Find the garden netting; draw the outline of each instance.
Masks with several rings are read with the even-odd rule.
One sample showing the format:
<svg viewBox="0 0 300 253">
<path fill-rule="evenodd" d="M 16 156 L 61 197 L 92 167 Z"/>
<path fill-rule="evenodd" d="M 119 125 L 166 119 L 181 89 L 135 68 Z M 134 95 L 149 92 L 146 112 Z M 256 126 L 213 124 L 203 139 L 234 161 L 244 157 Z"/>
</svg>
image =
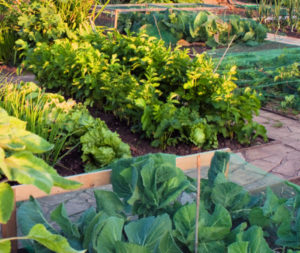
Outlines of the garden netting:
<svg viewBox="0 0 300 253">
<path fill-rule="evenodd" d="M 173 12 L 180 13 L 188 13 L 193 14 L 197 13 L 201 11 L 208 11 L 214 13 L 226 13 L 227 7 L 217 5 L 198 3 L 185 3 L 161 4 L 149 3 L 147 4 L 122 4 L 108 5 L 95 21 L 96 25 L 100 26 L 104 26 L 112 28 L 117 28 L 121 31 L 124 31 L 124 24 L 130 22 L 132 23 L 135 19 L 140 19 L 147 20 L 148 24 L 156 25 L 155 18 L 159 20 L 159 16 L 166 15 Z"/>
<path fill-rule="evenodd" d="M 257 194 L 265 191 L 269 187 L 279 196 L 289 198 L 296 194 L 294 189 L 290 187 L 285 183 L 288 182 L 284 179 L 271 173 L 269 173 L 260 168 L 259 168 L 252 164 L 245 161 L 241 154 L 235 153 L 230 153 L 230 157 L 228 169 L 228 180 L 238 184 L 244 187 L 244 189 L 252 193 L 253 194 Z M 201 178 L 208 178 L 208 172 L 209 166 L 205 167 L 201 167 Z M 197 168 L 186 171 L 187 175 L 193 178 L 197 178 Z"/>
<path fill-rule="evenodd" d="M 237 78 L 236 82 L 240 88 L 244 88 L 249 87 L 256 90 L 263 102 L 276 101 L 282 108 L 291 107 L 297 110 L 300 110 L 300 47 L 288 47 L 271 49 L 267 49 L 267 47 L 261 46 L 256 48 L 249 48 L 250 52 L 242 51 L 238 52 L 234 49 L 222 58 L 222 52 L 210 52 L 209 54 L 213 56 L 216 64 L 217 64 L 221 61 L 218 70 L 219 73 L 229 69 L 233 66 L 237 66 Z M 258 48 L 259 50 L 255 51 Z"/>
</svg>

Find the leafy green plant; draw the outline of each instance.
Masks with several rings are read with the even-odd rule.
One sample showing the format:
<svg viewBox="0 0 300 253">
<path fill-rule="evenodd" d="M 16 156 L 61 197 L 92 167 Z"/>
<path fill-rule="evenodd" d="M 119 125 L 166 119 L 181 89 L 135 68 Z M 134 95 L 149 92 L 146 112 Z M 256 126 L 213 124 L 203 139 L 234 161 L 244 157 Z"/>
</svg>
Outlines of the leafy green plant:
<svg viewBox="0 0 300 253">
<path fill-rule="evenodd" d="M 25 66 L 30 68 L 36 75 L 39 81 L 48 88 L 59 90 L 69 96 L 74 96 L 98 107 L 111 112 L 130 123 L 133 131 L 141 132 L 145 136 L 153 140 L 152 145 L 164 148 L 169 145 L 175 145 L 180 142 L 190 142 L 200 147 L 209 148 L 218 146 L 218 136 L 222 135 L 226 138 L 236 138 L 243 143 L 249 143 L 259 135 L 266 139 L 265 128 L 252 121 L 252 113 L 258 113 L 260 103 L 255 94 L 249 89 L 238 91 L 234 82 L 235 69 L 233 68 L 221 75 L 215 73 L 213 61 L 205 55 L 200 55 L 191 60 L 186 51 L 181 51 L 178 47 L 174 50 L 164 47 L 163 43 L 145 35 L 133 36 L 122 35 L 116 32 L 109 32 L 105 34 L 101 31 L 94 32 L 89 27 L 82 27 L 77 32 L 76 39 L 71 41 L 67 39 L 56 40 L 53 44 L 44 43 L 38 43 L 36 48 L 31 48 L 29 44 L 24 41 L 18 41 L 19 46 L 26 51 Z"/>
<path fill-rule="evenodd" d="M 128 145 L 122 142 L 117 133 L 111 132 L 105 124 L 105 123 L 99 120 L 94 122 L 93 128 L 88 131 L 82 136 L 80 137 L 80 141 L 82 145 L 82 149 L 83 153 L 82 157 L 83 161 L 88 161 L 87 165 L 85 166 L 85 170 L 91 170 L 99 168 L 104 166 L 119 158 L 126 158 L 130 157 L 130 149 Z"/>
<path fill-rule="evenodd" d="M 130 150 L 128 145 L 122 142 L 117 134 L 111 132 L 103 121 L 93 118 L 88 111 L 85 106 L 70 99 L 66 101 L 61 95 L 46 92 L 33 83 L 21 83 L 20 84 L 6 83 L 0 89 L 0 105 L 7 110 L 9 114 L 27 122 L 27 129 L 37 134 L 52 143 L 55 143 L 53 149 L 43 154 L 43 158 L 48 162 L 54 165 L 59 165 L 60 160 L 71 151 L 80 145 L 82 152 L 82 158 L 86 165 L 87 170 L 103 167 L 115 159 L 130 156 Z"/>
<path fill-rule="evenodd" d="M 0 167 L 1 171 L 0 194 L 1 203 L 0 210 L 0 222 L 5 224 L 9 220 L 14 207 L 14 193 L 7 181 L 15 181 L 22 184 L 31 184 L 35 186 L 46 193 L 50 193 L 52 186 L 57 186 L 66 189 L 76 189 L 81 185 L 77 182 L 65 179 L 59 176 L 56 171 L 41 159 L 35 156 L 34 154 L 42 153 L 50 150 L 53 146 L 45 140 L 38 136 L 30 132 L 25 130 L 26 126 L 26 122 L 20 120 L 14 117 L 9 116 L 5 110 L 0 107 Z M 61 249 L 65 249 L 65 252 L 77 252 L 70 247 L 65 238 L 58 235 L 54 235 L 47 231 L 43 225 L 35 225 L 24 238 L 10 238 L 0 239 L 0 250 L 5 253 L 9 253 L 11 248 L 10 240 L 25 239 L 36 240 L 50 249 L 56 252 L 61 252 Z"/>
<path fill-rule="evenodd" d="M 115 196 L 110 192 L 106 195 L 107 201 L 103 203 L 102 190 L 96 190 L 95 195 L 97 202 L 97 211 L 92 208 L 86 210 L 76 223 L 72 223 L 67 215 L 64 204 L 60 204 L 51 214 L 51 220 L 59 224 L 60 230 L 55 229 L 50 225 L 42 214 L 42 210 L 36 200 L 32 199 L 28 202 L 23 204 L 20 208 L 18 214 L 18 219 L 21 225 L 22 232 L 25 233 L 38 222 L 46 226 L 50 227 L 49 230 L 54 231 L 63 235 L 67 238 L 70 244 L 77 250 L 88 249 L 88 252 L 127 252 L 138 253 L 143 252 L 147 253 L 156 252 L 162 253 L 171 250 L 175 253 L 181 252 L 175 243 L 171 234 L 172 228 L 172 223 L 167 213 L 156 217 L 151 216 L 137 220 L 129 220 L 117 213 L 113 213 L 118 205 L 122 211 L 122 206 L 119 205 L 120 200 L 116 198 L 118 202 L 114 202 L 110 209 L 103 209 L 103 205 L 110 202 Z M 27 249 L 32 249 L 46 252 L 50 252 L 38 243 L 34 242 L 27 245 Z M 26 213 L 31 218 L 25 220 L 22 214 Z"/>
<path fill-rule="evenodd" d="M 250 19 L 243 19 L 239 16 L 233 15 L 226 17 L 222 19 L 211 13 L 203 11 L 196 14 L 185 12 L 176 11 L 172 12 L 166 11 L 165 12 L 150 14 L 152 15 L 140 13 L 121 15 L 118 27 L 121 32 L 134 32 L 145 31 L 149 36 L 154 36 L 159 39 L 163 39 L 167 45 L 172 44 L 176 44 L 178 40 L 183 39 L 189 42 L 205 42 L 206 46 L 213 48 L 222 45 L 226 45 L 230 43 L 232 39 L 236 42 L 248 43 L 249 45 L 253 45 L 263 41 L 266 36 L 267 29 L 262 25 Z"/>
<path fill-rule="evenodd" d="M 124 199 L 126 205 L 132 206 L 132 213 L 140 216 L 141 217 L 160 214 L 177 207 L 175 199 L 176 200 L 183 191 L 190 187 L 190 183 L 184 174 L 180 169 L 175 167 L 175 155 L 155 154 L 150 154 L 142 157 L 127 159 L 121 159 L 109 165 L 107 168 L 112 169 L 112 174 L 111 178 L 114 191 L 119 197 Z"/>
</svg>

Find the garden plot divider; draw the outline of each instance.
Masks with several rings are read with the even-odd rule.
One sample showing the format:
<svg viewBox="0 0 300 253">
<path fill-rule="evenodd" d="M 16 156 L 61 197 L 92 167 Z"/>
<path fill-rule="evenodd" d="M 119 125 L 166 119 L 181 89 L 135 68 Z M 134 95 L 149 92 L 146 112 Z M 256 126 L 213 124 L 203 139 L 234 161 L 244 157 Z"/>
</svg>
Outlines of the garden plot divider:
<svg viewBox="0 0 300 253">
<path fill-rule="evenodd" d="M 29 200 L 30 196 L 37 198 L 56 195 L 71 192 L 92 188 L 105 185 L 110 184 L 110 178 L 111 170 L 101 170 L 103 171 L 98 171 L 76 175 L 67 177 L 68 179 L 80 182 L 82 185 L 79 189 L 73 190 L 65 190 L 57 187 L 53 187 L 49 195 L 32 185 L 18 185 L 13 187 L 15 200 L 15 208 L 12 214 L 10 221 L 6 224 L 1 226 L 1 232 L 3 238 L 13 237 L 17 236 L 16 204 L 16 202 Z M 184 171 L 189 170 L 196 169 L 198 165 L 198 162 L 200 159 L 201 167 L 209 167 L 211 160 L 214 155 L 215 151 L 204 152 L 185 156 L 181 156 L 176 158 L 176 166 Z M 12 241 L 12 253 L 17 253 L 17 241 Z M 217 151 L 230 152 L 230 148 L 224 148 Z"/>
<path fill-rule="evenodd" d="M 119 4 L 107 5 L 100 15 L 95 21 L 95 25 L 103 25 L 110 26 L 117 30 L 118 24 L 119 15 L 123 13 L 144 12 L 146 13 L 163 11 L 170 10 L 171 13 L 173 10 L 184 11 L 192 11 L 196 12 L 203 11 L 208 11 L 212 12 L 215 10 L 226 10 L 229 8 L 226 6 L 221 6 L 208 4 L 186 3 L 168 3 L 170 4 L 162 3 L 157 3 L 153 4 L 149 3 L 143 4 Z M 97 10 L 99 10 L 104 6 L 101 5 L 97 6 Z"/>
</svg>

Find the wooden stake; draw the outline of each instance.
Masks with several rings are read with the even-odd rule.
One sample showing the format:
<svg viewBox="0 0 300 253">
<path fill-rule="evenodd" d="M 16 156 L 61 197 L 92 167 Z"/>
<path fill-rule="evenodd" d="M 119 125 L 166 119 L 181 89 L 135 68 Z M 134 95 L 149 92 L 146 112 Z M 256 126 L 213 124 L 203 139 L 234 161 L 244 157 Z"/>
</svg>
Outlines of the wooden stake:
<svg viewBox="0 0 300 253">
<path fill-rule="evenodd" d="M 115 10 L 115 17 L 114 24 L 114 28 L 117 29 L 118 25 L 119 11 L 120 10 Z"/>
<path fill-rule="evenodd" d="M 195 230 L 195 251 L 193 252 L 197 253 L 198 251 L 198 229 L 199 219 L 200 203 L 201 181 L 201 158 L 199 154 L 197 157 L 197 195 L 196 204 L 197 202 L 196 211 L 196 218 L 195 225 L 196 223 Z"/>
<path fill-rule="evenodd" d="M 231 162 L 228 162 L 226 167 L 225 176 L 228 180 L 229 167 L 229 163 Z"/>
</svg>

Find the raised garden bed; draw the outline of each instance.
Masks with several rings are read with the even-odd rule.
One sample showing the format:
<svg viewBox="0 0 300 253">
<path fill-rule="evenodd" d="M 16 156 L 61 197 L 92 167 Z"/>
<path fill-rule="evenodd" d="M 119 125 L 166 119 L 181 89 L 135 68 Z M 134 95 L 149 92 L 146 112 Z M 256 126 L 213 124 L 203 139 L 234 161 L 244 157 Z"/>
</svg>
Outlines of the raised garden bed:
<svg viewBox="0 0 300 253">
<path fill-rule="evenodd" d="M 221 187 L 222 184 L 234 187 L 244 187 L 239 190 L 240 195 L 246 194 L 245 189 L 252 194 L 260 194 L 265 191 L 267 200 L 265 205 L 273 205 L 276 211 L 278 207 L 276 203 L 280 200 L 273 194 L 275 193 L 282 198 L 290 198 L 294 195 L 297 188 L 288 188 L 285 185 L 283 180 L 264 172 L 239 158 L 238 156 L 233 155 L 230 160 L 230 163 L 225 167 L 223 172 L 230 181 L 239 184 L 234 186 L 233 183 L 228 182 L 218 183 L 213 187 Z M 209 152 L 207 153 L 197 154 L 184 157 L 178 157 L 176 160 L 176 166 L 187 172 L 190 175 L 195 175 L 195 168 L 198 168 L 198 174 L 201 169 L 201 178 L 206 178 L 208 174 L 208 183 L 212 176 L 211 172 L 212 166 L 208 172 L 208 167 L 211 159 L 214 152 Z M 110 183 L 110 177 L 111 171 L 101 171 L 77 176 L 79 177 L 69 177 L 72 179 L 76 179 L 84 183 L 83 188 L 88 187 L 87 188 Z M 44 193 L 37 191 L 38 192 L 33 191 L 32 187 L 22 185 L 14 187 L 18 201 L 27 200 L 31 192 L 35 198 L 44 197 Z M 106 194 L 107 198 L 111 194 L 101 190 L 96 190 L 97 205 L 99 205 L 99 198 L 103 198 L 98 194 Z M 252 226 L 257 222 L 253 211 L 250 215 L 250 222 Z M 274 242 L 274 238 L 266 236 L 266 240 L 272 248 L 277 247 L 271 243 Z M 256 236 L 262 236 L 262 230 L 254 225 L 251 230 L 258 230 Z M 229 202 L 242 196 L 239 195 L 230 195 Z M 228 210 L 234 213 L 234 211 L 237 206 L 227 206 Z M 53 189 L 52 193 L 57 194 L 62 193 L 61 189 Z M 200 215 L 205 215 L 205 209 L 202 207 Z M 259 247 L 264 247 L 268 248 L 267 244 L 258 241 L 263 244 Z M 220 199 L 220 200 L 225 207 L 227 202 Z M 199 243 L 199 248 L 203 243 L 203 236 L 202 239 Z M 188 208 L 192 204 L 186 204 L 184 208 Z M 269 203 L 270 197 L 275 202 Z M 207 181 L 203 180 L 201 185 L 207 183 Z M 244 199 L 240 199 L 240 204 L 246 200 Z M 230 191 L 230 188 L 226 188 L 222 190 Z M 271 219 L 267 215 L 264 219 Z M 244 240 L 251 240 L 248 236 Z M 201 190 L 208 191 L 205 187 Z M 214 239 L 211 243 L 217 243 Z M 267 185 L 272 188 L 266 189 Z M 206 197 L 201 195 L 201 199 Z M 236 219 L 236 217 L 232 216 L 232 219 Z M 211 197 L 216 201 L 215 197 Z M 189 245 L 189 249 L 193 246 Z M 203 224 L 198 225 L 203 227 Z M 226 194 L 224 191 L 222 194 Z M 24 204 L 24 208 L 27 210 Z M 201 203 L 202 205 L 207 204 Z M 241 232 L 246 229 L 244 228 Z"/>
<path fill-rule="evenodd" d="M 83 185 L 76 190 L 80 190 L 94 188 L 100 186 L 106 185 L 110 183 L 111 170 L 103 170 L 89 173 L 85 173 L 73 176 L 68 177 L 66 178 L 75 181 L 79 182 Z M 214 154 L 214 150 L 210 152 L 200 153 L 198 154 L 180 157 L 176 158 L 176 166 L 183 170 L 189 170 L 197 168 L 200 160 L 201 162 L 201 166 L 208 167 Z M 35 198 L 39 198 L 44 197 L 49 195 L 32 185 L 18 185 L 13 187 L 15 198 L 15 208 L 16 206 L 16 202 L 29 200 L 30 196 Z M 12 215 L 10 221 L 6 225 L 2 225 L 1 229 L 3 238 L 11 237 L 15 237 L 17 233 L 16 208 Z M 69 190 L 65 190 L 57 187 L 53 187 L 51 191 L 50 195 L 55 195 L 70 192 Z M 12 253 L 17 253 L 17 247 L 15 242 Z M 229 149 L 223 150 L 229 152 Z"/>
</svg>

